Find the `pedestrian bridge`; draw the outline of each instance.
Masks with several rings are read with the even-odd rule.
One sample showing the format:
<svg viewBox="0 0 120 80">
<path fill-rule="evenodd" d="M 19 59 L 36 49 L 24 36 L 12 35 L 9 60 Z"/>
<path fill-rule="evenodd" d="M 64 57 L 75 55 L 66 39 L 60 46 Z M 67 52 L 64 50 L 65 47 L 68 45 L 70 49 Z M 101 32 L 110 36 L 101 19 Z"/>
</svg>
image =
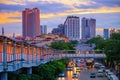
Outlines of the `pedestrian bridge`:
<svg viewBox="0 0 120 80">
<path fill-rule="evenodd" d="M 7 74 L 8 72 L 12 72 L 22 68 L 27 68 L 28 70 L 28 74 L 32 74 L 32 67 L 39 66 L 40 64 L 44 64 L 50 61 L 55 59 L 55 60 L 59 59 L 63 57 L 68 58 L 106 58 L 106 55 L 104 54 L 95 54 L 93 50 L 93 54 L 72 54 L 68 52 L 70 51 L 61 50 L 57 50 L 49 48 L 41 47 L 31 44 L 28 43 L 30 42 L 16 40 L 9 38 L 5 36 L 0 36 L 0 80 L 8 80 L 7 78 Z M 74 51 L 73 51 L 74 53 L 76 52 Z"/>
</svg>

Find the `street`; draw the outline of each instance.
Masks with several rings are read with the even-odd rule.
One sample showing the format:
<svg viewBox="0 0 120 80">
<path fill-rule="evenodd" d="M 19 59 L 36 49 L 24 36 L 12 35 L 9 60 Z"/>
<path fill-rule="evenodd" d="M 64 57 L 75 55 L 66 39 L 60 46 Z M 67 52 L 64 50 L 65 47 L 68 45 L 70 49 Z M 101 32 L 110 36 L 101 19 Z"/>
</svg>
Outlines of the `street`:
<svg viewBox="0 0 120 80">
<path fill-rule="evenodd" d="M 90 78 L 90 73 L 93 72 L 97 73 L 97 70 L 96 69 L 92 69 L 88 70 L 84 69 L 84 71 L 83 69 L 79 75 L 79 80 L 106 80 L 108 79 L 104 76 L 105 77 L 97 77 L 97 76 L 94 78 Z"/>
<path fill-rule="evenodd" d="M 78 78 L 73 79 L 73 77 L 72 79 L 74 71 L 68 71 L 66 72 L 66 76 L 64 77 L 58 78 L 58 80 L 108 80 L 105 76 L 103 77 L 97 77 L 97 76 L 94 78 L 90 78 L 90 73 L 93 72 L 97 73 L 97 70 L 93 68 L 94 69 L 88 69 L 90 70 L 84 69 L 79 73 L 76 74 L 78 74 Z"/>
</svg>

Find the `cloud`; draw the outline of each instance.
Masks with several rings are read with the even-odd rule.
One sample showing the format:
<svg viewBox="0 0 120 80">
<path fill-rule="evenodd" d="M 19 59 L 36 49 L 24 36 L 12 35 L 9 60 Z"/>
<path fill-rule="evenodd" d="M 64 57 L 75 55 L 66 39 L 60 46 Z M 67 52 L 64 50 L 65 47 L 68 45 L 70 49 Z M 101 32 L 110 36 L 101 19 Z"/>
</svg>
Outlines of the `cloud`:
<svg viewBox="0 0 120 80">
<path fill-rule="evenodd" d="M 23 0 L 0 0 L 1 5 L 2 4 L 6 4 L 11 5 L 9 4 L 16 5 L 25 5 L 25 1 Z"/>
<path fill-rule="evenodd" d="M 11 17 L 20 17 L 21 15 L 21 13 L 19 12 L 11 12 L 9 13 L 0 13 L 0 24 L 3 24 L 16 22 L 21 22 L 21 19 L 13 18 Z"/>
<path fill-rule="evenodd" d="M 8 12 L 21 11 L 25 8 L 25 6 L 19 5 L 6 4 L 1 4 L 0 2 L 0 12 Z"/>
<path fill-rule="evenodd" d="M 101 5 L 102 6 L 115 7 L 120 7 L 120 0 L 94 0 L 95 3 Z"/>
<path fill-rule="evenodd" d="M 37 2 L 35 3 L 34 1 L 34 5 L 32 2 L 28 2 L 26 5 L 26 7 L 33 8 L 34 7 L 38 7 L 42 13 L 46 14 L 47 13 L 54 13 L 63 12 L 67 10 L 71 10 L 71 8 L 68 8 L 70 7 L 60 3 L 51 3 L 47 2 L 45 3 Z"/>
</svg>

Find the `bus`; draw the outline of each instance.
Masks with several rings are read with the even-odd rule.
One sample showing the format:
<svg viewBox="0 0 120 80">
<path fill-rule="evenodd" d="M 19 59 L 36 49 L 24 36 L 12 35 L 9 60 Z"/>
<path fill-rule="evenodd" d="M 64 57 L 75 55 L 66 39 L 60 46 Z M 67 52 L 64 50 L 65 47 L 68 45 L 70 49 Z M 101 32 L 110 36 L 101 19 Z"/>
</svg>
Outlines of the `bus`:
<svg viewBox="0 0 120 80">
<path fill-rule="evenodd" d="M 87 60 L 86 63 L 86 68 L 89 69 L 93 68 L 93 65 L 94 61 L 92 60 Z"/>
</svg>

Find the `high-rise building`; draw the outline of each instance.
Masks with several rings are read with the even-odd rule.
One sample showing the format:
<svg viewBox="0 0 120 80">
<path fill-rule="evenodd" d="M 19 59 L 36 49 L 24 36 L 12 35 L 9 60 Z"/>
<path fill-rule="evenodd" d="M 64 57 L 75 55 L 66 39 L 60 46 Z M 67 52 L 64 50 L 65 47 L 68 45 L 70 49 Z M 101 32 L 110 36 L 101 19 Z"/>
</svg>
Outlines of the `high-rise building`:
<svg viewBox="0 0 120 80">
<path fill-rule="evenodd" d="M 96 33 L 96 20 L 91 18 L 90 19 L 83 17 L 82 20 L 82 25 L 81 23 L 82 29 L 82 39 L 89 39 L 95 37 Z"/>
<path fill-rule="evenodd" d="M 60 34 L 64 35 L 64 25 L 63 24 L 59 24 L 58 26 L 59 32 Z"/>
<path fill-rule="evenodd" d="M 24 37 L 30 36 L 28 37 L 34 37 L 40 34 L 40 30 L 39 27 L 40 23 L 39 10 L 38 8 L 34 8 L 32 9 L 26 8 L 22 13 L 22 27 L 23 25 L 22 31 L 24 32 L 22 32 Z"/>
<path fill-rule="evenodd" d="M 110 31 L 110 35 L 116 32 L 116 29 L 115 28 L 111 28 Z"/>
<path fill-rule="evenodd" d="M 65 29 L 64 27 L 65 31 L 64 29 L 65 33 L 65 37 L 66 36 L 71 40 L 79 40 L 80 38 L 80 26 L 79 17 L 73 16 L 68 16 L 65 22 L 64 21 L 64 25 Z"/>
<path fill-rule="evenodd" d="M 59 28 L 53 28 L 52 33 L 53 34 L 60 34 L 60 32 Z"/>
<path fill-rule="evenodd" d="M 45 25 L 40 25 L 40 34 L 42 35 L 43 34 L 47 34 L 47 26 Z"/>
<path fill-rule="evenodd" d="M 52 33 L 53 34 L 60 34 L 64 35 L 64 25 L 63 24 L 59 24 L 57 28 L 53 28 Z"/>
<path fill-rule="evenodd" d="M 109 29 L 104 29 L 104 39 L 108 39 L 109 37 Z"/>
</svg>

